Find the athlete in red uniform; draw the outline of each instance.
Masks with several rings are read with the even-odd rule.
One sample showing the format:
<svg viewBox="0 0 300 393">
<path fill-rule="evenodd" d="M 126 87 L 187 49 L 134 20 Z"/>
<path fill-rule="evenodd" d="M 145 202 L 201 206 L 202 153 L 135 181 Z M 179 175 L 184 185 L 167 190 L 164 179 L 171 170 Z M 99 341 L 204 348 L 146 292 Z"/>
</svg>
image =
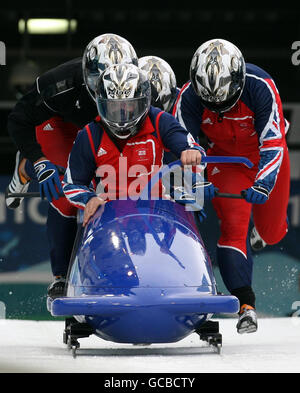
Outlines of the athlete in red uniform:
<svg viewBox="0 0 300 393">
<path fill-rule="evenodd" d="M 63 186 L 64 192 L 69 201 L 76 206 L 84 209 L 83 225 L 85 225 L 100 205 L 106 203 L 107 200 L 124 198 L 135 199 L 140 195 L 143 188 L 150 181 L 155 166 L 158 170 L 162 165 L 164 152 L 167 148 L 180 158 L 183 165 L 197 165 L 201 163 L 201 153 L 186 129 L 181 126 L 172 115 L 151 106 L 151 85 L 146 73 L 132 64 L 110 66 L 102 75 L 99 80 L 96 92 L 97 104 L 100 119 L 89 124 L 78 134 L 70 155 L 68 167 L 65 176 Z M 90 183 L 96 176 L 102 185 L 106 185 L 105 193 L 99 193 L 89 187 Z"/>
<path fill-rule="evenodd" d="M 195 138 L 204 133 L 209 142 L 208 155 L 236 156 L 245 156 L 255 164 L 252 170 L 237 164 L 221 164 L 209 166 L 207 170 L 207 195 L 214 196 L 214 186 L 222 192 L 239 193 L 245 189 L 245 200 L 218 198 L 214 198 L 212 202 L 221 223 L 221 236 L 218 242 L 217 253 L 218 262 L 223 281 L 230 292 L 239 298 L 241 305 L 240 318 L 237 327 L 239 333 L 257 331 L 257 322 L 255 312 L 255 297 L 252 287 L 252 259 L 247 237 L 250 218 L 253 213 L 254 229 L 266 244 L 275 244 L 285 236 L 287 231 L 287 208 L 289 197 L 290 175 L 289 156 L 285 138 L 286 124 L 283 115 L 280 96 L 273 80 L 263 69 L 251 64 L 245 64 L 243 56 L 237 47 L 225 40 L 217 39 L 206 42 L 200 46 L 193 56 L 190 69 L 191 81 L 184 85 L 177 100 L 173 113 Z"/>
</svg>

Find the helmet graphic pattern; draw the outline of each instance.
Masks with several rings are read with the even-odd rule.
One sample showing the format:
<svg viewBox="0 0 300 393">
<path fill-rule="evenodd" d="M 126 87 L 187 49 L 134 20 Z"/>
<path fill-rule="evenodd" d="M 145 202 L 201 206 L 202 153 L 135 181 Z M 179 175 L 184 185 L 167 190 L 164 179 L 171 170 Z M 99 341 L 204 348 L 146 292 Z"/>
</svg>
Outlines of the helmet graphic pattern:
<svg viewBox="0 0 300 393">
<path fill-rule="evenodd" d="M 82 62 L 83 70 L 83 77 L 87 88 L 93 99 L 95 99 L 95 92 L 97 80 L 106 68 L 114 64 L 127 63 L 138 64 L 138 61 L 136 53 L 132 45 L 125 39 L 115 34 L 104 34 L 95 38 L 88 44 L 84 53 Z"/>
<path fill-rule="evenodd" d="M 109 71 L 104 74 L 103 79 L 103 86 L 105 90 L 107 98 L 111 99 L 134 98 L 138 88 L 139 77 L 139 73 L 136 67 L 120 67 L 111 67 Z"/>
<path fill-rule="evenodd" d="M 203 44 L 198 48 L 193 57 L 191 62 L 190 71 L 191 82 L 196 93 L 201 99 L 204 105 L 210 109 L 219 112 L 227 111 L 232 108 L 240 97 L 242 93 L 245 81 L 245 64 L 243 56 L 237 47 L 228 41 L 220 39 L 211 40 Z"/>
<path fill-rule="evenodd" d="M 152 89 L 152 105 L 160 108 L 167 112 L 170 110 L 174 103 L 176 98 L 176 78 L 174 72 L 168 63 L 164 60 L 156 56 L 147 56 L 140 58 L 138 63 L 140 68 L 146 72 L 151 83 Z"/>
</svg>

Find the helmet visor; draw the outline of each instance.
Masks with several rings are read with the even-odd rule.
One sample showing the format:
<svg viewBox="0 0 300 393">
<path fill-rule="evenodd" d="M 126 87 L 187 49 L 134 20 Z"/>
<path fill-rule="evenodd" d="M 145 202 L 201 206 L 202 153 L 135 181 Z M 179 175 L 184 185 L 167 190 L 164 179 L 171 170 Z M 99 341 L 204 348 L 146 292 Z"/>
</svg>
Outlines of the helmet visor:
<svg viewBox="0 0 300 393">
<path fill-rule="evenodd" d="M 148 96 L 143 96 L 143 97 L 124 99 L 103 99 L 97 96 L 97 106 L 100 117 L 106 122 L 114 125 L 118 127 L 124 127 L 132 125 L 137 120 L 141 117 L 149 110 L 150 100 Z"/>
</svg>

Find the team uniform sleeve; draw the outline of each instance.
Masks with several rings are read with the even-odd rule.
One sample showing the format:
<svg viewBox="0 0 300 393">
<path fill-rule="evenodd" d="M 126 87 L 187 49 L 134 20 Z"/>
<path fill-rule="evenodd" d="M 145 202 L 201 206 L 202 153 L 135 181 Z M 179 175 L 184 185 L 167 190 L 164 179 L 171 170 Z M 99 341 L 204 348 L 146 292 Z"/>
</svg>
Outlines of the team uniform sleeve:
<svg viewBox="0 0 300 393">
<path fill-rule="evenodd" d="M 283 158 L 284 148 L 286 144 L 285 137 L 285 129 L 286 125 L 282 109 L 282 105 L 280 97 L 276 87 L 272 79 L 268 79 L 256 78 L 255 83 L 256 88 L 253 90 L 255 94 L 255 127 L 259 140 L 259 146 L 260 158 L 258 170 L 255 181 L 255 185 L 259 185 L 264 187 L 270 192 L 274 188 Z"/>
<path fill-rule="evenodd" d="M 159 130 L 162 142 L 167 151 L 171 151 L 179 159 L 183 150 L 194 149 L 200 150 L 202 154 L 206 154 L 205 153 L 204 149 L 198 145 L 193 137 L 173 116 L 169 114 L 164 112 L 161 116 L 159 123 Z"/>
<path fill-rule="evenodd" d="M 91 183 L 95 176 L 96 166 L 95 159 L 93 155 L 87 133 L 85 129 L 83 129 L 78 134 L 74 143 L 73 147 L 69 156 L 68 165 L 63 181 L 63 187 L 64 193 L 69 202 L 79 208 L 83 209 L 89 200 L 97 195 L 93 187 L 91 187 Z"/>
</svg>

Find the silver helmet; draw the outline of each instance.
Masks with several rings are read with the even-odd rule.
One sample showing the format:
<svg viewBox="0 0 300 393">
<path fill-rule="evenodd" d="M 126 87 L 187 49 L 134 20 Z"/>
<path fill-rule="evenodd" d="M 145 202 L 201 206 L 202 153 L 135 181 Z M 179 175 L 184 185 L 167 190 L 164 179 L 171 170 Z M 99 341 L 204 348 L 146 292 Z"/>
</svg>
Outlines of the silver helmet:
<svg viewBox="0 0 300 393">
<path fill-rule="evenodd" d="M 121 139 L 125 139 L 136 134 L 145 118 L 148 113 L 151 103 L 151 86 L 146 74 L 136 66 L 132 64 L 125 63 L 110 66 L 103 72 L 98 81 L 96 88 L 96 101 L 98 112 L 102 121 L 107 127 L 110 132 L 116 137 Z"/>
<path fill-rule="evenodd" d="M 164 60 L 156 56 L 146 56 L 139 59 L 138 62 L 139 67 L 146 72 L 151 83 L 152 91 L 152 105 L 161 109 L 167 112 L 169 112 L 174 104 L 176 99 L 176 90 L 177 92 L 176 79 L 175 74 L 170 65 Z"/>
<path fill-rule="evenodd" d="M 138 64 L 138 59 L 135 51 L 132 45 L 125 39 L 119 35 L 107 33 L 96 37 L 87 45 L 82 59 L 83 77 L 87 88 L 92 98 L 95 100 L 95 92 L 97 80 L 103 71 L 110 65 L 121 63 L 132 63 L 136 65 Z"/>
<path fill-rule="evenodd" d="M 196 93 L 200 98 L 204 106 L 213 111 L 219 113 L 228 111 L 237 103 L 243 91 L 246 75 L 245 62 L 242 54 L 236 46 L 226 40 L 220 39 L 213 39 L 202 44 L 197 50 L 192 59 L 190 69 L 190 77 L 192 85 Z"/>
</svg>

